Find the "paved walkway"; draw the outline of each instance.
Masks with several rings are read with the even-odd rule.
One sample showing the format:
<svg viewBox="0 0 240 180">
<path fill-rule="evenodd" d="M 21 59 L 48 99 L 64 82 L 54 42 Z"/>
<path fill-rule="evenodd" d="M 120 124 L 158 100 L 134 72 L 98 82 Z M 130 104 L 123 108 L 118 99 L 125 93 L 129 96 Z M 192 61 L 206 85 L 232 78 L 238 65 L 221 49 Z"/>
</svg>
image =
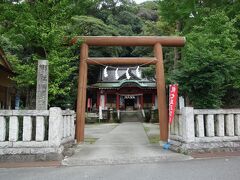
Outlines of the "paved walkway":
<svg viewBox="0 0 240 180">
<path fill-rule="evenodd" d="M 153 145 L 149 143 L 148 138 L 144 130 L 142 123 L 136 122 L 131 122 L 129 123 L 123 123 L 117 126 L 110 126 L 109 131 L 103 135 L 100 135 L 98 140 L 93 144 L 86 144 L 78 145 L 75 153 L 72 157 L 66 158 L 62 161 L 63 165 L 73 166 L 78 165 L 90 165 L 113 164 L 141 163 L 165 161 L 171 161 L 186 160 L 191 159 L 191 157 L 176 153 L 174 153 L 168 150 L 164 150 L 158 145 Z M 91 132 L 94 132 L 94 125 L 93 128 Z M 95 126 L 99 130 L 99 126 Z"/>
</svg>

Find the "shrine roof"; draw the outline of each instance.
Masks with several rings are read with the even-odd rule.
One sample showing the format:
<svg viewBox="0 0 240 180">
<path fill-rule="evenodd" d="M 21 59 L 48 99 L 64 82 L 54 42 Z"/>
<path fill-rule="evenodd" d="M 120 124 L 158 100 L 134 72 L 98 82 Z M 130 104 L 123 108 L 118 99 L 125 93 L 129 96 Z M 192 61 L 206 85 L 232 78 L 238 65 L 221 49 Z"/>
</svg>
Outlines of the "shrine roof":
<svg viewBox="0 0 240 180">
<path fill-rule="evenodd" d="M 106 89 L 118 89 L 124 87 L 134 87 L 147 88 L 151 88 L 155 89 L 156 88 L 156 84 L 155 82 L 143 81 L 133 80 L 129 80 L 123 79 L 125 80 L 122 80 L 118 82 L 99 82 L 95 84 L 89 86 L 89 88 L 93 88 Z"/>
</svg>

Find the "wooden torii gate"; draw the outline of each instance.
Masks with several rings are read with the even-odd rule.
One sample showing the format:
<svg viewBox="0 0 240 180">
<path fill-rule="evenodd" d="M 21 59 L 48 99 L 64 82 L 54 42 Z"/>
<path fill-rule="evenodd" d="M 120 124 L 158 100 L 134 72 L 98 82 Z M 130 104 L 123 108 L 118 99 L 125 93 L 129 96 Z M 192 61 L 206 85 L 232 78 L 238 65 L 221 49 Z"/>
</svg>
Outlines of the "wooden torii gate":
<svg viewBox="0 0 240 180">
<path fill-rule="evenodd" d="M 83 142 L 84 140 L 85 115 L 86 105 L 87 74 L 88 64 L 120 65 L 137 64 L 135 65 L 148 64 L 156 64 L 156 77 L 157 91 L 158 111 L 159 115 L 160 135 L 160 141 L 167 141 L 169 128 L 168 123 L 168 111 L 166 97 L 164 70 L 162 46 L 180 47 L 184 46 L 185 42 L 185 37 L 157 36 L 80 36 L 82 37 L 77 37 L 71 42 L 75 43 L 77 40 L 79 38 L 83 40 L 80 50 L 80 57 L 79 74 L 78 85 L 77 108 L 76 135 L 77 142 Z M 88 56 L 89 46 L 152 46 L 154 49 L 154 57 L 132 58 L 128 57 L 100 58 L 92 58 Z"/>
</svg>

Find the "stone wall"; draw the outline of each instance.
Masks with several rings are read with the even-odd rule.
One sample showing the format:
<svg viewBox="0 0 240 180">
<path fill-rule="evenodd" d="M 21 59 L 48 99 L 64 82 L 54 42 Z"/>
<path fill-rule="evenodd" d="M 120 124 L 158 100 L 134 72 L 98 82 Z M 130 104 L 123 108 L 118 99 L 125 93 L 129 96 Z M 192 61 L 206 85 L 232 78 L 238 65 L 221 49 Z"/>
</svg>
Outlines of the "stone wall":
<svg viewBox="0 0 240 180">
<path fill-rule="evenodd" d="M 194 109 L 191 107 L 185 107 L 177 111 L 175 118 L 170 128 L 170 138 L 171 148 L 174 150 L 188 153 L 193 152 L 200 152 L 223 151 L 231 151 L 240 150 L 240 109 L 219 109 L 215 110 L 203 109 Z"/>
<path fill-rule="evenodd" d="M 75 111 L 64 111 L 57 107 L 53 107 L 48 110 L 0 110 L 0 161 L 16 160 L 58 160 L 62 158 L 62 153 L 64 149 L 64 145 L 67 143 L 73 143 L 75 138 L 75 128 L 74 124 L 75 118 Z"/>
</svg>

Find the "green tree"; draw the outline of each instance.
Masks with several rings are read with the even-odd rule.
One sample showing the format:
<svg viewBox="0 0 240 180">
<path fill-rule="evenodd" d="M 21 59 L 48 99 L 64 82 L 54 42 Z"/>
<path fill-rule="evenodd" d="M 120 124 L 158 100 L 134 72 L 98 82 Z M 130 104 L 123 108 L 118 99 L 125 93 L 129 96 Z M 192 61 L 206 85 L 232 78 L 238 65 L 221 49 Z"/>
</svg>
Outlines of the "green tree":
<svg viewBox="0 0 240 180">
<path fill-rule="evenodd" d="M 234 27 L 234 21 L 230 21 L 226 14 L 224 12 L 212 11 L 209 17 L 203 17 L 198 25 L 193 27 L 192 31 L 187 34 L 187 43 L 183 53 L 183 57 L 179 65 L 178 70 L 175 74 L 175 80 L 180 84 L 180 88 L 183 94 L 187 95 L 192 105 L 197 108 L 219 108 L 223 103 L 223 98 L 226 92 L 230 88 L 235 87 L 235 88 L 239 87 L 239 62 L 240 64 L 239 55 L 239 51 L 235 49 L 237 42 L 237 31 Z"/>
<path fill-rule="evenodd" d="M 174 51 L 175 70 L 168 71 L 169 78 L 168 80 L 179 83 L 182 87 L 181 92 L 186 95 L 188 101 L 196 107 L 206 108 L 209 107 L 239 107 L 240 91 L 238 87 L 239 81 L 239 76 L 237 72 L 240 69 L 236 58 L 239 50 L 240 44 L 239 38 L 240 32 L 239 14 L 240 10 L 240 1 L 233 1 L 225 0 L 213 1 L 209 0 L 197 1 L 192 0 L 190 1 L 164 0 L 159 2 L 159 6 L 160 20 L 164 21 L 176 29 L 175 35 L 183 35 L 187 37 L 186 47 L 180 55 L 176 49 Z M 216 16 L 219 15 L 219 17 L 213 20 L 213 16 Z M 170 62 L 170 60 L 165 59 L 166 62 Z M 221 41 L 222 43 L 212 43 Z M 230 24 L 226 23 L 230 20 Z M 223 43 L 226 41 L 231 43 Z"/>
<path fill-rule="evenodd" d="M 29 91 L 35 91 L 36 81 L 36 71 L 37 59 L 47 59 L 49 62 L 50 73 L 49 78 L 49 101 L 50 105 L 57 105 L 64 106 L 64 104 L 69 103 L 71 95 L 71 90 L 75 82 L 71 76 L 77 67 L 73 66 L 72 65 L 76 58 L 71 48 L 64 45 L 66 43 L 64 38 L 66 35 L 66 27 L 69 23 L 71 17 L 76 13 L 85 13 L 92 2 L 91 0 L 77 1 L 63 0 L 65 1 L 29 1 L 18 4 L 14 4 L 10 2 L 3 2 L 0 6 L 1 11 L 0 20 L 1 24 L 0 28 L 1 34 L 0 38 L 1 40 L 1 45 L 9 56 L 9 58 L 12 62 L 13 67 L 17 75 L 14 79 L 16 80 L 19 90 L 24 92 Z M 82 11 L 79 7 L 75 7 L 76 4 L 81 5 Z M 64 102 L 60 102 L 59 99 L 64 99 L 61 97 L 65 97 Z M 28 106 L 32 106 L 30 102 Z"/>
</svg>

